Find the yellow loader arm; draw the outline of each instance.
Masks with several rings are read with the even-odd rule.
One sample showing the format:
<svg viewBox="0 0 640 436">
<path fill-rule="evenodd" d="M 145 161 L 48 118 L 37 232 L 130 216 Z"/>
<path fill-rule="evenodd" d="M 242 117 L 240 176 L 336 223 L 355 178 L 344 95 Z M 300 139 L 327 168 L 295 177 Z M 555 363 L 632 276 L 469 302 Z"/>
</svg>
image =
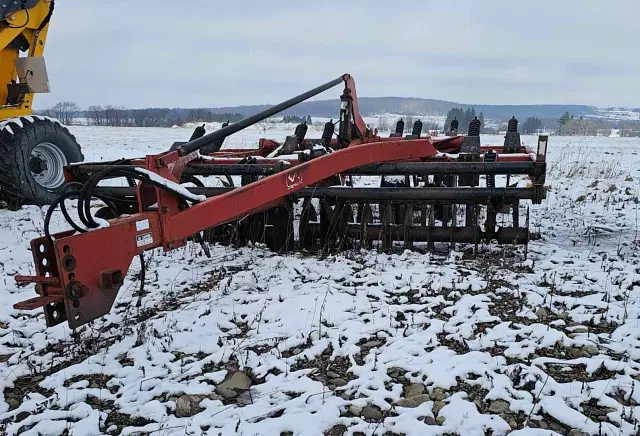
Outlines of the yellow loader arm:
<svg viewBox="0 0 640 436">
<path fill-rule="evenodd" d="M 16 117 L 30 115 L 32 111 L 32 105 L 34 93 L 49 92 L 48 78 L 43 56 L 50 19 L 54 9 L 54 0 L 17 0 L 1 2 L 0 8 L 0 120 Z"/>
</svg>

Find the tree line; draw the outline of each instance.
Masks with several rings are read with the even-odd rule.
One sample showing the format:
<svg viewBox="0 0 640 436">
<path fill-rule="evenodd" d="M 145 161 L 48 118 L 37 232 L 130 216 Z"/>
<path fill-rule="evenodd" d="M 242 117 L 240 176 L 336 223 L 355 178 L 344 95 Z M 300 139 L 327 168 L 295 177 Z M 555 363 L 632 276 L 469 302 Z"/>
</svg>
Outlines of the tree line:
<svg viewBox="0 0 640 436">
<path fill-rule="evenodd" d="M 90 125 L 98 126 L 137 127 L 170 127 L 176 125 L 181 125 L 192 122 L 234 122 L 243 118 L 241 114 L 233 113 L 216 113 L 203 108 L 189 109 L 152 108 L 144 109 L 126 109 L 121 107 L 109 106 L 90 106 L 84 113 L 85 117 Z"/>
<path fill-rule="evenodd" d="M 308 115 L 305 117 L 298 116 L 294 115 L 285 115 L 282 120 L 282 122 L 287 123 L 297 123 L 295 124 L 305 123 L 308 125 L 312 125 L 312 119 L 310 115 Z"/>
<path fill-rule="evenodd" d="M 73 124 L 75 119 L 84 117 L 89 125 L 98 126 L 137 127 L 170 127 L 176 125 L 181 125 L 192 122 L 234 122 L 243 118 L 241 113 L 218 113 L 206 108 L 183 109 L 179 108 L 162 108 L 128 109 L 123 107 L 110 105 L 104 106 L 89 106 L 84 112 L 75 102 L 64 101 L 56 104 L 52 107 L 38 113 L 52 117 L 67 125 Z"/>
<path fill-rule="evenodd" d="M 47 109 L 35 113 L 59 119 L 63 124 L 70 125 L 78 118 L 85 117 L 89 125 L 100 126 L 135 127 L 168 127 L 198 122 L 236 122 L 245 116 L 240 113 L 219 113 L 206 108 L 185 109 L 179 108 L 162 108 L 128 109 L 118 106 L 91 106 L 83 110 L 73 101 L 62 101 Z M 544 131 L 552 131 L 560 135 L 592 135 L 601 134 L 610 128 L 619 128 L 621 136 L 640 136 L 640 122 L 631 120 L 625 121 L 617 121 L 593 118 L 574 117 L 567 110 L 559 119 L 553 119 L 530 117 L 520 123 L 518 131 L 525 134 L 535 134 Z M 455 117 L 459 122 L 458 133 L 467 133 L 469 124 L 476 116 L 475 108 L 453 108 L 446 114 L 445 131 L 449 128 L 451 122 Z M 495 133 L 506 130 L 507 126 L 506 122 L 501 122 L 497 128 L 490 129 L 485 126 L 484 114 L 480 112 L 477 116 L 481 124 L 481 133 Z M 283 121 L 294 123 L 306 122 L 311 125 L 311 116 L 284 115 Z M 423 121 L 423 133 L 432 130 L 443 130 L 436 123 Z M 384 117 L 379 117 L 379 130 L 395 129 L 395 124 L 390 127 Z M 417 118 L 405 117 L 405 133 L 410 133 L 414 122 Z"/>
</svg>

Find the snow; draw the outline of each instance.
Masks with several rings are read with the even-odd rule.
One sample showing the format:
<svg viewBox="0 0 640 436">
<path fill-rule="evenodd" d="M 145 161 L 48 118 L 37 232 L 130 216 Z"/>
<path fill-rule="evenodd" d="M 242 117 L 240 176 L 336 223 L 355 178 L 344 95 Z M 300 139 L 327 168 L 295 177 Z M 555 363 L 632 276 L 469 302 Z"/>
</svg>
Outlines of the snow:
<svg viewBox="0 0 640 436">
<path fill-rule="evenodd" d="M 586 117 L 591 118 L 595 118 L 611 120 L 632 121 L 636 121 L 640 120 L 640 112 L 634 111 L 629 109 L 621 108 L 612 108 L 610 109 L 596 109 L 595 114 L 586 115 Z"/>
<path fill-rule="evenodd" d="M 321 259 L 300 254 L 279 257 L 264 247 L 211 247 L 211 258 L 204 257 L 197 243 L 167 254 L 158 249 L 147 253 L 147 294 L 136 308 L 139 264 L 136 258 L 111 313 L 74 333 L 64 324 L 46 330 L 42 313 L 14 311 L 13 303 L 35 296 L 33 287 L 17 288 L 14 275 L 34 273 L 28 241 L 41 235 L 45 208 L 26 207 L 18 211 L 0 210 L 0 413 L 0 434 L 95 435 L 99 434 L 234 435 L 321 434 L 341 424 L 349 434 L 464 435 L 559 435 L 573 429 L 596 435 L 635 435 L 640 414 L 640 351 L 640 295 L 638 191 L 640 187 L 640 145 L 630 138 L 552 138 L 549 144 L 548 197 L 541 205 L 531 206 L 531 226 L 543 239 L 529 243 L 527 259 L 507 247 L 483 246 L 480 259 L 466 259 L 461 245 L 446 253 L 356 251 Z M 118 128 L 71 126 L 88 161 L 135 157 L 167 150 L 172 142 L 189 138 L 192 129 Z M 201 400 L 201 411 L 188 419 L 176 417 L 176 399 L 185 394 L 210 394 L 236 370 L 246 370 L 254 380 L 250 391 L 229 402 L 215 397 Z M 261 135 L 282 140 L 296 127 L 267 124 L 228 138 L 225 147 L 250 147 Z M 416 407 L 397 406 L 407 383 L 421 383 L 429 399 Z M 380 409 L 382 418 L 371 420 L 349 410 L 373 405 Z M 51 222 L 54 232 L 66 228 L 63 217 L 56 211 Z M 336 372 L 347 384 L 331 389 L 329 372 Z M 373 177 L 353 177 L 356 185 L 380 183 Z M 483 145 L 501 143 L 502 136 L 482 136 Z M 524 136 L 523 141 L 534 147 L 537 138 Z M 425 424 L 426 417 L 439 420 L 440 425 Z M 503 411 L 495 411 L 502 400 L 507 403 Z"/>
<path fill-rule="evenodd" d="M 166 187 L 170 190 L 177 193 L 182 196 L 187 198 L 193 201 L 201 202 L 206 200 L 206 196 L 202 195 L 197 195 L 192 193 L 187 189 L 183 186 L 177 183 L 163 177 L 151 171 L 147 170 L 143 168 L 137 167 L 135 170 L 149 177 L 149 179 Z"/>
<path fill-rule="evenodd" d="M 57 124 L 61 124 L 58 120 L 47 116 L 32 115 L 30 116 L 25 116 L 7 119 L 0 121 L 0 130 L 7 130 L 10 134 L 14 134 L 13 130 L 9 124 L 15 124 L 20 128 L 24 128 L 24 122 L 33 123 L 36 119 L 43 120 L 48 120 Z"/>
</svg>

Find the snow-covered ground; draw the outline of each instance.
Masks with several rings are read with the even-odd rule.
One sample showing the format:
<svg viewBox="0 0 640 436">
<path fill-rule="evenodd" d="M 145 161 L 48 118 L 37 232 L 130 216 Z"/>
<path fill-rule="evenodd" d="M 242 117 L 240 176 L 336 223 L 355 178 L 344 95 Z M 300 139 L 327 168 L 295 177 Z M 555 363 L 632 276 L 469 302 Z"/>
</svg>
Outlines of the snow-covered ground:
<svg viewBox="0 0 640 436">
<path fill-rule="evenodd" d="M 611 109 L 596 109 L 595 114 L 591 115 L 587 115 L 587 117 L 592 118 L 598 118 L 610 120 L 632 121 L 636 121 L 640 120 L 640 112 L 636 110 L 632 110 L 624 108 L 615 108 Z"/>
<path fill-rule="evenodd" d="M 531 208 L 532 226 L 543 238 L 530 243 L 526 261 L 519 250 L 486 247 L 479 259 L 467 259 L 460 247 L 446 255 L 406 252 L 390 255 L 363 251 L 320 259 L 297 255 L 277 256 L 262 247 L 237 249 L 215 246 L 209 259 L 195 245 L 170 253 L 150 252 L 146 296 L 138 309 L 135 304 L 139 264 L 135 262 L 111 314 L 73 333 L 65 324 L 46 330 L 42 314 L 16 312 L 11 305 L 34 295 L 33 288 L 17 289 L 12 276 L 34 272 L 28 242 L 42 233 L 43 209 L 0 210 L 0 434 L 91 435 L 104 434 L 207 435 L 456 435 L 637 435 L 640 416 L 640 329 L 640 292 L 638 192 L 640 188 L 640 143 L 629 138 L 552 137 L 549 146 L 548 200 Z M 173 142 L 189 138 L 191 129 L 105 128 L 73 127 L 88 161 L 139 156 L 165 150 Z M 294 129 L 265 124 L 232 137 L 228 145 L 251 146 L 260 135 L 282 139 Z M 483 136 L 483 143 L 501 143 L 502 138 Z M 53 225 L 62 228 L 64 221 L 55 214 Z"/>
</svg>

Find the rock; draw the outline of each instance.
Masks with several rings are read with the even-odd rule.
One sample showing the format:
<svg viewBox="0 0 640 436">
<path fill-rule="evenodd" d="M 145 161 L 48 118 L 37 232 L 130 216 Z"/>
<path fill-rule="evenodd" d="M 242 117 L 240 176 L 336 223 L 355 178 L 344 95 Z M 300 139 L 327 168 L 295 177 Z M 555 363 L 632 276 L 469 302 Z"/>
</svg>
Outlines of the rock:
<svg viewBox="0 0 640 436">
<path fill-rule="evenodd" d="M 234 399 L 237 395 L 237 394 L 238 393 L 231 389 L 221 388 L 217 387 L 216 390 L 221 396 L 228 400 Z"/>
<path fill-rule="evenodd" d="M 398 406 L 402 407 L 413 408 L 417 407 L 425 402 L 430 400 L 429 396 L 425 394 L 414 396 L 410 398 L 403 398 L 394 403 Z"/>
<path fill-rule="evenodd" d="M 382 419 L 383 415 L 382 411 L 376 406 L 372 406 L 370 405 L 363 408 L 361 413 L 364 418 L 369 420 L 378 421 Z"/>
<path fill-rule="evenodd" d="M 16 415 L 14 421 L 16 422 L 20 422 L 24 420 L 28 417 L 32 415 L 31 413 L 24 411 L 22 411 Z"/>
<path fill-rule="evenodd" d="M 237 371 L 228 379 L 220 384 L 216 388 L 216 392 L 224 397 L 228 399 L 235 398 L 237 395 L 238 391 L 245 391 L 250 389 L 251 385 L 251 380 L 245 373 L 241 371 Z"/>
<path fill-rule="evenodd" d="M 563 311 L 559 316 L 560 318 L 564 320 L 568 320 L 570 317 L 570 313 L 567 311 Z"/>
<path fill-rule="evenodd" d="M 481 410 L 483 407 L 484 406 L 482 401 L 479 399 L 477 399 L 473 401 L 476 406 L 477 406 L 478 410 Z"/>
<path fill-rule="evenodd" d="M 549 424 L 550 430 L 552 430 L 554 431 L 562 434 L 566 432 L 566 428 L 562 425 L 557 422 L 553 421 L 550 421 Z"/>
<path fill-rule="evenodd" d="M 424 423 L 428 425 L 437 425 L 437 422 L 435 418 L 428 416 L 424 419 Z"/>
<path fill-rule="evenodd" d="M 397 311 L 396 316 L 396 320 L 399 321 L 405 321 L 406 319 L 406 318 L 405 314 L 401 311 Z"/>
<path fill-rule="evenodd" d="M 584 432 L 579 430 L 574 429 L 574 430 L 569 431 L 568 436 L 589 436 L 589 433 Z"/>
<path fill-rule="evenodd" d="M 332 384 L 337 387 L 345 386 L 347 383 L 347 381 L 342 378 L 336 378 L 331 380 L 330 379 L 329 383 Z"/>
<path fill-rule="evenodd" d="M 401 407 L 410 408 L 414 408 L 418 406 L 418 404 L 411 398 L 402 398 L 396 402 L 395 405 Z"/>
<path fill-rule="evenodd" d="M 301 353 L 302 353 L 302 349 L 295 347 L 292 351 L 292 355 L 297 355 Z"/>
<path fill-rule="evenodd" d="M 407 380 L 405 376 L 403 375 L 401 375 L 397 377 L 397 380 L 401 382 L 405 382 Z"/>
<path fill-rule="evenodd" d="M 605 320 L 607 319 L 602 319 L 598 324 L 598 326 L 602 328 L 606 328 L 609 327 L 609 323 Z"/>
<path fill-rule="evenodd" d="M 389 368 L 387 371 L 388 376 L 392 378 L 397 378 L 404 374 L 407 371 L 403 368 L 397 367 L 392 367 L 394 368 Z"/>
<path fill-rule="evenodd" d="M 501 400 L 496 400 L 491 402 L 489 408 L 489 412 L 497 414 L 505 412 L 509 410 L 509 404 L 507 401 Z"/>
<path fill-rule="evenodd" d="M 598 347 L 594 345 L 585 345 L 587 346 L 583 347 L 586 352 L 591 356 L 595 356 L 599 354 L 600 354 Z"/>
<path fill-rule="evenodd" d="M 185 394 L 178 398 L 176 402 L 176 410 L 175 412 L 177 417 L 191 417 L 203 410 L 200 406 L 200 402 L 209 396 L 200 394 L 192 395 Z"/>
<path fill-rule="evenodd" d="M 424 385 L 417 383 L 413 383 L 408 385 L 404 388 L 404 395 L 406 398 L 410 398 L 419 395 L 423 394 L 425 389 Z"/>
<path fill-rule="evenodd" d="M 356 416 L 360 416 L 362 412 L 363 408 L 359 406 L 354 405 L 350 405 L 348 408 L 348 410 L 352 415 Z"/>
<path fill-rule="evenodd" d="M 580 326 L 575 328 L 571 331 L 574 333 L 588 333 L 588 328 L 586 327 Z"/>
<path fill-rule="evenodd" d="M 338 374 L 332 371 L 328 371 L 327 374 L 326 374 L 329 379 L 334 379 L 342 377 Z"/>
<path fill-rule="evenodd" d="M 420 405 L 426 402 L 431 400 L 430 396 L 427 394 L 421 394 L 413 397 L 410 399 L 417 403 L 417 405 Z"/>
<path fill-rule="evenodd" d="M 549 316 L 548 310 L 546 308 L 542 307 L 535 312 L 535 313 L 538 318 L 545 319 Z"/>
<path fill-rule="evenodd" d="M 546 421 L 542 420 L 541 420 L 539 421 L 538 422 L 539 428 L 544 429 L 548 429 L 549 427 L 549 426 Z"/>
<path fill-rule="evenodd" d="M 591 356 L 588 351 L 587 351 L 583 349 L 581 351 L 581 357 L 583 357 L 587 358 L 591 357 Z"/>
<path fill-rule="evenodd" d="M 572 347 L 568 349 L 567 352 L 568 357 L 569 357 L 573 359 L 581 358 L 582 356 L 581 349 L 576 347 Z"/>
<path fill-rule="evenodd" d="M 435 388 L 432 393 L 431 396 L 434 400 L 438 400 L 440 401 L 444 399 L 445 398 L 445 394 L 443 389 L 441 388 Z"/>
<path fill-rule="evenodd" d="M 511 429 L 514 429 L 515 430 L 518 426 L 517 422 L 515 420 L 511 420 L 510 422 L 509 420 L 509 427 L 510 425 Z"/>
<path fill-rule="evenodd" d="M 438 425 L 442 425 L 444 423 L 445 419 L 443 416 L 439 416 L 436 418 L 436 422 Z"/>
<path fill-rule="evenodd" d="M 241 391 L 237 396 L 235 400 L 236 402 L 239 406 L 244 406 L 248 405 L 253 404 L 253 398 L 251 393 L 248 389 L 247 391 Z"/>
<path fill-rule="evenodd" d="M 373 348 L 378 347 L 383 344 L 383 342 L 378 340 L 372 340 L 374 341 L 369 341 L 362 345 L 362 347 L 369 348 Z"/>
<path fill-rule="evenodd" d="M 438 415 L 440 410 L 447 405 L 442 401 L 435 401 L 432 408 L 434 415 Z"/>
</svg>

